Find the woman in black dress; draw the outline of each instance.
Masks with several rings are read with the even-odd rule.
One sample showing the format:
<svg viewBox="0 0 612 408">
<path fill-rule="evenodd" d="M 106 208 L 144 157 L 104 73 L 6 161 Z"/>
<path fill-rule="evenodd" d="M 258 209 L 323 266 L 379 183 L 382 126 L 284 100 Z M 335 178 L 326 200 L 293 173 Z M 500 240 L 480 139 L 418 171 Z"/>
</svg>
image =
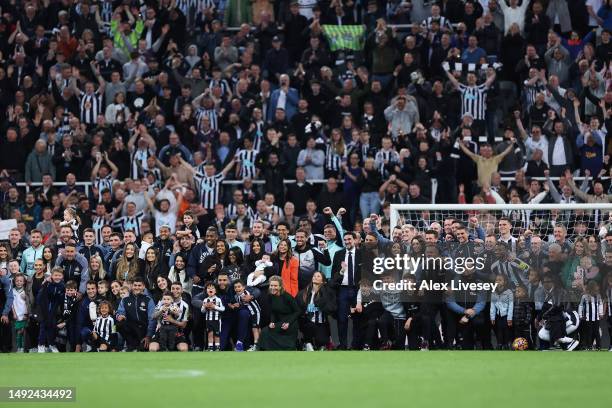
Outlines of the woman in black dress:
<svg viewBox="0 0 612 408">
<path fill-rule="evenodd" d="M 260 337 L 259 346 L 260 350 L 295 350 L 296 346 L 298 331 L 298 321 L 301 311 L 294 298 L 284 291 L 281 277 L 274 275 L 269 280 L 269 296 L 270 322 L 268 326 L 263 329 Z"/>
</svg>

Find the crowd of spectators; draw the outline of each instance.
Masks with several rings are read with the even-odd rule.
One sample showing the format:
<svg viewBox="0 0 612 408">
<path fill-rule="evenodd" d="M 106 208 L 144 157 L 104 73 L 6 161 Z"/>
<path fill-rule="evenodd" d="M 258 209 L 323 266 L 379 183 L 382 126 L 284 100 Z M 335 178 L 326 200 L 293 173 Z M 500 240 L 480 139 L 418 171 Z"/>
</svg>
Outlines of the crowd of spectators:
<svg viewBox="0 0 612 408">
<path fill-rule="evenodd" d="M 401 226 L 390 229 L 390 204 L 469 203 L 608 203 L 612 201 L 611 145 L 606 133 L 612 107 L 610 59 L 612 19 L 609 1 L 523 0 L 369 1 L 167 0 L 153 1 L 53 0 L 0 2 L 0 219 L 15 223 L 0 251 L 1 349 L 17 351 L 286 349 L 373 348 L 507 348 L 515 337 L 525 338 L 530 347 L 578 346 L 571 334 L 580 319 L 580 348 L 601 348 L 600 328 L 612 328 L 612 232 L 608 211 L 522 211 L 407 214 Z M 500 292 L 489 294 L 460 291 L 436 297 L 411 292 L 406 300 L 371 288 L 373 259 L 398 254 L 435 257 L 485 256 L 487 271 L 468 270 L 461 279 L 497 283 Z M 328 26 L 364 26 L 362 46 L 332 51 Z M 458 276 L 427 268 L 417 271 L 396 270 L 383 275 L 382 280 L 457 280 Z"/>
</svg>

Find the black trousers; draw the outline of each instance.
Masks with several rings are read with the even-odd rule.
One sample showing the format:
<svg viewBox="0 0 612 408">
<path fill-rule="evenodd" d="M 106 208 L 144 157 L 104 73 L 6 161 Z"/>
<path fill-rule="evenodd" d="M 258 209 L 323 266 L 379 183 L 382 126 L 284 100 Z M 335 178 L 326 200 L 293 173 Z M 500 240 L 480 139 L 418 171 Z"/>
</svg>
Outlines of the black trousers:
<svg viewBox="0 0 612 408">
<path fill-rule="evenodd" d="M 498 348 L 508 346 L 511 340 L 510 337 L 511 331 L 507 323 L 507 316 L 497 316 L 495 322 L 495 326 L 494 326 L 497 344 Z"/>
<path fill-rule="evenodd" d="M 459 343 L 462 349 L 467 350 L 474 350 L 477 340 L 480 340 L 483 349 L 487 350 L 491 348 L 490 326 L 485 321 L 482 315 L 476 316 L 471 319 L 466 323 L 461 323 L 460 320 L 464 315 L 456 315 L 455 318 L 449 320 L 449 332 L 456 333 L 459 337 Z"/>
<path fill-rule="evenodd" d="M 581 334 L 582 346 L 588 348 L 593 347 L 593 342 L 595 342 L 596 347 L 599 348 L 601 342 L 599 328 L 599 321 L 586 321 L 582 320 L 580 324 L 581 328 Z"/>
<path fill-rule="evenodd" d="M 420 349 L 421 343 L 420 339 L 423 338 L 429 342 L 428 337 L 431 333 L 431 320 L 429 315 L 424 313 L 419 313 L 412 317 L 411 325 L 407 332 L 408 340 L 408 346 L 409 350 L 416 350 Z"/>
<path fill-rule="evenodd" d="M 306 317 L 302 317 L 299 321 L 300 330 L 303 334 L 304 339 L 304 343 L 311 343 L 317 348 L 326 346 L 329 340 L 330 334 L 329 325 L 327 322 L 323 323 L 315 323 Z"/>
<path fill-rule="evenodd" d="M 7 353 L 12 351 L 12 320 L 8 324 L 0 323 L 0 352 Z"/>
<path fill-rule="evenodd" d="M 128 351 L 142 349 L 142 341 L 146 335 L 147 331 L 147 325 L 137 321 L 124 320 L 117 323 L 117 330 L 125 340 Z"/>
<path fill-rule="evenodd" d="M 404 319 L 395 319 L 389 312 L 385 311 L 382 315 L 379 322 L 379 329 L 381 336 L 381 342 L 383 345 L 389 341 L 392 341 L 392 348 L 396 350 L 404 350 L 406 334 L 404 327 L 406 320 Z"/>
<path fill-rule="evenodd" d="M 429 332 L 425 332 L 423 336 L 429 343 L 430 347 L 434 347 L 439 349 L 444 348 L 450 348 L 452 345 L 452 338 L 450 338 L 448 331 L 449 310 L 444 302 L 440 301 L 433 301 L 423 303 L 423 312 L 429 320 Z M 437 317 L 439 313 L 440 318 L 441 334 L 437 324 Z"/>
</svg>

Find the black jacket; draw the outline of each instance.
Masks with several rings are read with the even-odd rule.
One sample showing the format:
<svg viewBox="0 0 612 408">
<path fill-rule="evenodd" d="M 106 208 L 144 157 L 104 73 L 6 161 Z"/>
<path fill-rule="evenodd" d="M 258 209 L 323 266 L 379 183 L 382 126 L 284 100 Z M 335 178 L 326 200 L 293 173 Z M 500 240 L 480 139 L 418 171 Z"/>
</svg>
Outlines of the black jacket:
<svg viewBox="0 0 612 408">
<path fill-rule="evenodd" d="M 334 287 L 338 288 L 342 285 L 342 281 L 344 276 L 341 272 L 342 267 L 346 254 L 346 249 L 342 249 L 335 253 L 332 264 L 332 275 L 331 282 Z M 357 286 L 361 279 L 362 271 L 362 251 L 359 249 L 355 249 L 355 257 L 354 264 L 355 262 L 354 273 L 354 286 Z"/>
</svg>

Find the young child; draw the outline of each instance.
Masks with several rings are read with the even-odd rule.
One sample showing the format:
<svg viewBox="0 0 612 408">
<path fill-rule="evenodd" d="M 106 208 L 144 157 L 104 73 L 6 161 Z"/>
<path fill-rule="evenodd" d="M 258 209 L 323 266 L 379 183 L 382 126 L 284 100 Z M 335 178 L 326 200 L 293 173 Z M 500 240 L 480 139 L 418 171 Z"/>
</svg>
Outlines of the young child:
<svg viewBox="0 0 612 408">
<path fill-rule="evenodd" d="M 514 339 L 521 337 L 527 340 L 530 350 L 536 349 L 533 337 L 533 325 L 535 314 L 535 307 L 534 302 L 529 299 L 528 292 L 524 286 L 517 286 L 515 293 L 514 307 L 512 315 L 512 323 L 514 331 Z"/>
<path fill-rule="evenodd" d="M 498 349 L 503 350 L 509 349 L 510 335 L 510 329 L 513 323 L 514 300 L 512 291 L 508 288 L 506 275 L 496 275 L 495 282 L 497 285 L 496 290 L 491 294 L 490 313 L 490 317 L 491 323 L 494 328 L 497 341 L 497 345 Z"/>
<path fill-rule="evenodd" d="M 251 294 L 246 288 L 243 281 L 239 280 L 234 282 L 235 302 L 239 305 L 239 309 L 247 309 L 250 315 L 250 321 L 253 338 L 253 343 L 247 351 L 257 351 L 257 346 L 261 330 L 260 326 L 261 318 L 261 309 L 259 304 L 256 299 L 246 300 Z"/>
<path fill-rule="evenodd" d="M 124 285 L 124 286 L 121 287 L 119 291 L 121 299 L 129 297 L 130 293 L 130 289 L 129 287 Z"/>
<path fill-rule="evenodd" d="M 63 280 L 64 276 L 62 267 L 54 267 L 51 273 L 50 280 L 44 283 L 38 293 L 36 302 L 40 310 L 40 328 L 38 342 L 38 353 L 45 353 L 47 350 L 46 345 L 48 345 L 49 350 L 55 353 L 59 352 L 56 346 L 55 340 L 57 331 L 57 317 L 56 312 L 63 302 L 65 293 L 65 288 Z"/>
<path fill-rule="evenodd" d="M 25 275 L 19 273 L 14 276 L 13 283 L 13 300 L 12 311 L 14 319 L 14 328 L 16 335 L 16 345 L 18 353 L 24 353 L 25 334 L 28 321 L 28 317 L 30 313 L 30 306 L 31 302 L 28 293 L 25 289 L 26 283 Z"/>
<path fill-rule="evenodd" d="M 78 317 L 79 304 L 77 295 L 78 291 L 76 282 L 71 280 L 66 283 L 64 299 L 61 311 L 61 315 L 59 318 L 60 323 L 58 325 L 59 332 L 67 341 L 72 349 L 72 350 L 76 350 L 77 346 L 80 347 L 79 342 L 78 323 L 77 325 Z"/>
<path fill-rule="evenodd" d="M 115 322 L 112 316 L 112 308 L 110 302 L 103 300 L 105 301 L 100 302 L 99 309 L 99 315 L 96 320 L 88 342 L 94 349 L 100 352 L 105 351 L 114 351 L 116 343 L 116 329 Z"/>
<path fill-rule="evenodd" d="M 72 230 L 75 241 L 79 242 L 79 232 L 81 221 L 76 212 L 75 208 L 65 208 L 63 215 L 64 220 L 60 222 L 60 226 L 69 226 Z"/>
<path fill-rule="evenodd" d="M 208 296 L 203 302 L 201 311 L 205 315 L 206 329 L 208 341 L 208 351 L 220 351 L 220 336 L 222 312 L 225 312 L 225 307 L 220 298 L 216 295 L 217 291 L 215 284 L 209 282 L 206 286 L 206 292 Z"/>
<path fill-rule="evenodd" d="M 196 220 L 191 211 L 188 210 L 183 213 L 182 222 L 183 220 L 183 227 L 175 232 L 178 239 L 182 237 L 191 235 L 196 241 L 200 240 L 200 233 L 198 229 Z"/>
<path fill-rule="evenodd" d="M 98 297 L 100 300 L 111 301 L 112 294 L 109 290 L 109 285 L 108 281 L 104 280 L 102 280 L 97 283 L 97 287 Z"/>
<path fill-rule="evenodd" d="M 158 320 L 157 331 L 155 337 L 159 345 L 161 351 L 173 351 L 176 345 L 175 343 L 178 327 L 171 320 L 179 317 L 180 311 L 175 303 L 172 295 L 170 292 L 166 292 L 156 307 L 153 317 Z"/>
<path fill-rule="evenodd" d="M 369 351 L 373 346 L 379 320 L 383 312 L 379 294 L 373 288 L 371 283 L 366 279 L 362 279 L 357 294 L 356 304 L 355 308 L 351 308 L 351 317 L 357 324 L 359 331 L 362 335 L 362 344 L 360 345 L 364 351 Z"/>
<path fill-rule="evenodd" d="M 139 259 L 145 259 L 145 255 L 147 250 L 151 247 L 153 246 L 154 240 L 154 236 L 151 232 L 147 232 L 142 235 L 141 244 L 139 251 Z"/>
<path fill-rule="evenodd" d="M 578 311 L 581 321 L 580 325 L 581 329 L 581 337 L 582 347 L 587 350 L 593 350 L 593 342 L 595 342 L 595 348 L 600 349 L 600 343 L 599 322 L 603 315 L 603 302 L 599 290 L 599 284 L 593 280 L 589 280 L 586 286 L 578 307 Z"/>
<path fill-rule="evenodd" d="M 265 282 L 267 279 L 264 272 L 266 267 L 270 267 L 274 265 L 273 264 L 270 259 L 270 255 L 264 254 L 261 259 L 255 262 L 256 267 L 254 271 L 248 275 L 247 280 L 247 287 L 255 287 Z"/>
</svg>

